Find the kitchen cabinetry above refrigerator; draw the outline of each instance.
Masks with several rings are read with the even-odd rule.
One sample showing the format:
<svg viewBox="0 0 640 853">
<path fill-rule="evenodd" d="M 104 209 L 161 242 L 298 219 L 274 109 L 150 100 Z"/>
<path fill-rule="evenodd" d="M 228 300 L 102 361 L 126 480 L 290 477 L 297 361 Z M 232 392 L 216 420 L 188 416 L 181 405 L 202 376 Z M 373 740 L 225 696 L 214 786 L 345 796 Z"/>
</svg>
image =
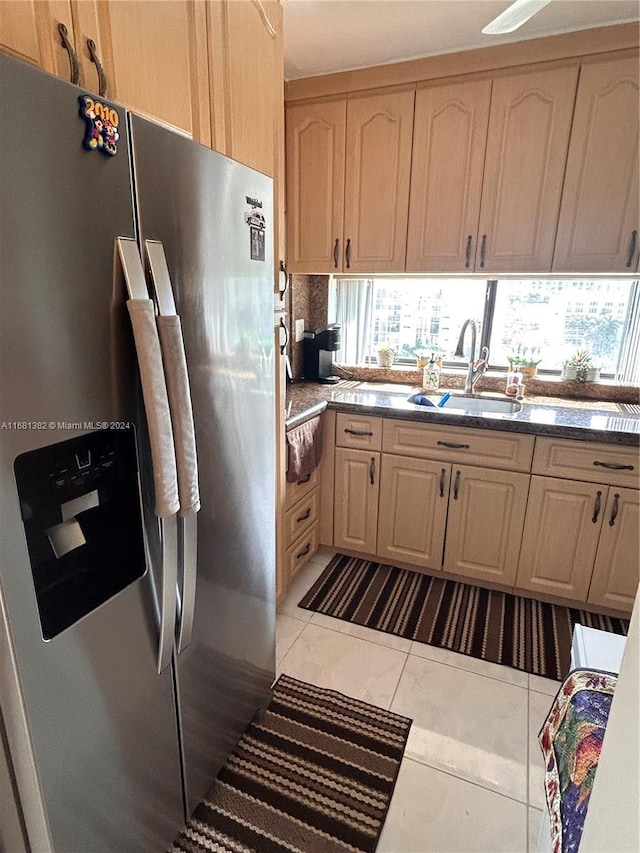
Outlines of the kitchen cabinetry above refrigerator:
<svg viewBox="0 0 640 853">
<path fill-rule="evenodd" d="M 185 132 L 194 139 L 273 177 L 276 172 L 276 142 L 282 123 L 283 104 L 282 9 L 278 0 L 212 0 L 206 3 L 189 0 L 145 0 L 137 3 L 114 0 L 38 0 L 34 2 L 0 2 L 0 49 L 93 92 Z"/>
</svg>

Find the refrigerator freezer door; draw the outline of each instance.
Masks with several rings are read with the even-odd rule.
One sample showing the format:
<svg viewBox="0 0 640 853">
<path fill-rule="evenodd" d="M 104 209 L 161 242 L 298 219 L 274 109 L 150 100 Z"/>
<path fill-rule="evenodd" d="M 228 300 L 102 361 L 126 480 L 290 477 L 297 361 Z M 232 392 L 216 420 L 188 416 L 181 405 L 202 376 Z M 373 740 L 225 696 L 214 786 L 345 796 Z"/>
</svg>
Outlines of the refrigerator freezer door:
<svg viewBox="0 0 640 853">
<path fill-rule="evenodd" d="M 178 313 L 182 321 L 195 424 L 201 502 L 197 530 L 197 574 L 192 641 L 176 659 L 189 811 L 197 804 L 255 712 L 266 701 L 274 675 L 275 617 L 275 482 L 273 280 L 272 243 L 272 180 L 194 143 L 132 115 L 132 133 L 141 240 L 155 240 L 163 243 Z"/>
<path fill-rule="evenodd" d="M 135 236 L 127 132 L 122 121 L 116 157 L 84 149 L 85 123 L 78 112 L 81 90 L 0 54 L 0 125 L 3 134 L 0 167 L 0 214 L 2 297 L 0 316 L 0 422 L 10 425 L 0 431 L 0 598 L 3 603 L 0 632 L 3 653 L 0 703 L 27 828 L 41 829 L 55 851 L 142 851 L 166 849 L 183 821 L 181 782 L 171 667 L 160 677 L 156 673 L 158 634 L 156 604 L 149 570 L 49 641 L 43 640 L 25 531 L 28 511 L 19 501 L 13 466 L 18 455 L 93 432 L 97 424 L 136 422 L 137 450 L 145 440 L 137 405 L 135 361 L 122 281 L 113 280 L 114 237 Z M 78 514 L 80 520 L 96 511 L 91 508 Z M 33 849 L 47 849 L 36 837 Z M 63 522 L 62 512 L 50 524 Z"/>
</svg>

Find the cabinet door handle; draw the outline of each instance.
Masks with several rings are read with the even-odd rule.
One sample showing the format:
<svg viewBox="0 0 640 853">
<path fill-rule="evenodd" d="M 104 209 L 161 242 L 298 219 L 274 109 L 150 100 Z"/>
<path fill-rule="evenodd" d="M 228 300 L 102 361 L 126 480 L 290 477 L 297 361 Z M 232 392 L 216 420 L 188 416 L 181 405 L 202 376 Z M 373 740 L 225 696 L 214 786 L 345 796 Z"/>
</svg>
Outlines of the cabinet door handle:
<svg viewBox="0 0 640 853">
<path fill-rule="evenodd" d="M 336 238 L 333 251 L 334 267 L 336 269 L 338 269 L 339 251 L 339 240 L 340 239 Z"/>
<path fill-rule="evenodd" d="M 458 500 L 461 471 L 457 469 L 456 476 L 454 487 L 454 500 Z"/>
<path fill-rule="evenodd" d="M 471 255 L 472 241 L 472 235 L 468 235 L 466 246 L 465 261 L 465 268 L 469 270 L 470 264 Z"/>
<path fill-rule="evenodd" d="M 281 355 L 284 355 L 286 351 L 290 341 L 290 335 L 288 327 L 283 318 L 281 316 L 280 321 L 280 326 L 284 331 L 285 335 L 285 339 L 284 343 L 280 345 L 280 351 Z"/>
<path fill-rule="evenodd" d="M 373 485 L 375 484 L 375 457 L 371 457 L 370 468 L 369 467 L 370 484 Z"/>
<path fill-rule="evenodd" d="M 596 523 L 598 519 L 601 507 L 601 499 L 602 491 L 597 491 L 594 509 L 594 514 L 592 518 L 592 523 Z"/>
<path fill-rule="evenodd" d="M 351 264 L 351 241 L 349 237 L 346 243 L 345 255 L 346 261 L 346 268 L 350 270 Z"/>
<path fill-rule="evenodd" d="M 598 461 L 597 460 L 593 462 L 594 466 L 598 466 L 613 470 L 634 470 L 634 465 L 630 464 L 619 464 L 615 463 Z"/>
<path fill-rule="evenodd" d="M 609 526 L 614 526 L 615 520 L 617 516 L 619 508 L 619 500 L 620 496 L 617 492 L 614 496 L 614 500 L 611 514 L 609 522 Z"/>
<path fill-rule="evenodd" d="M 309 517 L 311 513 L 311 507 L 309 507 L 305 513 L 297 518 L 296 521 L 298 523 L 309 518 Z"/>
<path fill-rule="evenodd" d="M 98 93 L 100 97 L 106 97 L 107 93 L 107 78 L 97 53 L 97 47 L 93 39 L 89 38 L 87 41 L 87 46 L 91 57 L 91 61 L 95 64 L 98 78 Z"/>
<path fill-rule="evenodd" d="M 349 428 L 345 428 L 344 431 L 346 433 L 357 436 L 367 436 L 372 437 L 374 433 L 370 431 L 358 430 L 354 430 Z"/>
<path fill-rule="evenodd" d="M 484 269 L 485 263 L 487 234 L 482 234 L 481 249 L 480 267 Z"/>
<path fill-rule="evenodd" d="M 450 449 L 470 449 L 470 444 L 461 443 L 449 442 L 438 440 L 436 445 L 446 447 Z"/>
<path fill-rule="evenodd" d="M 635 229 L 632 233 L 628 258 L 626 265 L 627 269 L 632 266 L 633 258 L 635 253 L 638 233 Z"/>
<path fill-rule="evenodd" d="M 300 552 L 296 554 L 296 559 L 298 559 L 308 554 L 310 550 L 310 544 L 312 543 L 307 543 L 306 547 Z"/>
<path fill-rule="evenodd" d="M 61 37 L 63 47 L 68 52 L 70 67 L 70 82 L 75 85 L 79 85 L 79 64 L 76 52 L 69 38 L 68 30 L 65 24 L 59 21 L 58 26 L 58 30 Z"/>
<path fill-rule="evenodd" d="M 440 477 L 440 497 L 443 498 L 444 496 L 445 477 L 446 469 L 442 467 Z"/>
<path fill-rule="evenodd" d="M 286 266 L 283 260 L 280 260 L 279 265 L 279 270 L 284 276 L 284 286 L 279 288 L 279 293 L 280 299 L 283 299 L 289 289 L 290 281 Z"/>
</svg>

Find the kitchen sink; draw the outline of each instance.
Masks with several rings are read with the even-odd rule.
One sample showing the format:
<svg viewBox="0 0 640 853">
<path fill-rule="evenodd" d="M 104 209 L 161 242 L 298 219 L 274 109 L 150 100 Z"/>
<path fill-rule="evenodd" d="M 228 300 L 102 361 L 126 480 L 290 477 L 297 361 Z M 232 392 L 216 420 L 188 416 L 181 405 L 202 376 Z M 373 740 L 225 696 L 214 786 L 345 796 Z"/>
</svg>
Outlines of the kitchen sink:
<svg viewBox="0 0 640 853">
<path fill-rule="evenodd" d="M 408 402 L 417 405 L 423 405 L 430 408 L 434 406 L 443 410 L 459 410 L 468 413 L 485 413 L 514 414 L 522 410 L 522 402 L 502 397 L 496 397 L 476 395 L 452 394 L 442 406 L 438 406 L 439 398 L 435 395 L 431 397 L 421 393 L 409 397 Z"/>
</svg>

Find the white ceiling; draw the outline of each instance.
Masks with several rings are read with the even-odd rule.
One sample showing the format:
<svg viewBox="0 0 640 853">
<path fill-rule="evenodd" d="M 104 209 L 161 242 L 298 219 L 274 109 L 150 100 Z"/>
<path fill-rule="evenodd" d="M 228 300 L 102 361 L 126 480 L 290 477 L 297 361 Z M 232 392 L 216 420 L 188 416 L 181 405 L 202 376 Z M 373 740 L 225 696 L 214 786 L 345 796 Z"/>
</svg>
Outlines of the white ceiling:
<svg viewBox="0 0 640 853">
<path fill-rule="evenodd" d="M 515 32 L 502 36 L 484 36 L 480 30 L 511 4 L 509 0 L 284 0 L 284 28 L 285 76 L 287 80 L 500 44 L 566 32 L 640 20 L 640 0 L 554 0 Z"/>
</svg>

